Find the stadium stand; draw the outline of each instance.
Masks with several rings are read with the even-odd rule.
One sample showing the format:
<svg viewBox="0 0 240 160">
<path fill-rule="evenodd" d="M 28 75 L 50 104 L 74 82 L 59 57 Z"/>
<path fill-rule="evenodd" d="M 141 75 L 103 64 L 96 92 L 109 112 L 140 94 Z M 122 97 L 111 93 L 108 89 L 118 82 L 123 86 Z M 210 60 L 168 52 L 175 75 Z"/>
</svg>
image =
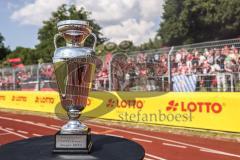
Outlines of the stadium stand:
<svg viewBox="0 0 240 160">
<path fill-rule="evenodd" d="M 182 46 L 178 46 L 174 47 L 173 53 L 170 53 L 170 48 L 167 48 L 156 50 L 125 53 L 109 53 L 104 57 L 98 59 L 99 63 L 94 80 L 93 87 L 94 90 L 136 91 L 171 91 L 182 92 L 205 91 L 240 91 L 240 56 L 239 52 L 240 44 L 240 39 L 232 39 L 230 40 L 207 42 Z M 41 90 L 43 91 L 56 90 L 56 84 L 54 79 L 53 68 L 52 64 L 41 64 L 37 65 L 33 65 L 16 68 L 0 68 L 0 90 Z"/>
</svg>

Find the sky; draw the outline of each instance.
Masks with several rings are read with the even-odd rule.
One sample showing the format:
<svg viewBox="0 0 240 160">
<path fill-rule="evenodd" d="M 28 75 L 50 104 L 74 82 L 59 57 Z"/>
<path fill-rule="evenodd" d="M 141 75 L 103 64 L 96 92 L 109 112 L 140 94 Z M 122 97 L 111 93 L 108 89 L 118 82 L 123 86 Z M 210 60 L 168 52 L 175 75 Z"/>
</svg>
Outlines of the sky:
<svg viewBox="0 0 240 160">
<path fill-rule="evenodd" d="M 42 21 L 47 20 L 51 17 L 51 13 L 56 10 L 61 4 L 75 5 L 79 8 L 84 7 L 86 10 L 91 12 L 91 18 L 95 20 L 102 28 L 101 31 L 105 37 L 109 38 L 111 42 L 119 43 L 123 40 L 131 40 L 136 44 L 140 44 L 149 40 L 149 38 L 154 38 L 159 27 L 163 10 L 164 0 L 0 0 L 0 33 L 5 37 L 5 45 L 13 49 L 17 46 L 20 46 L 34 48 L 35 45 L 39 43 L 37 36 L 38 30 L 43 26 Z"/>
</svg>

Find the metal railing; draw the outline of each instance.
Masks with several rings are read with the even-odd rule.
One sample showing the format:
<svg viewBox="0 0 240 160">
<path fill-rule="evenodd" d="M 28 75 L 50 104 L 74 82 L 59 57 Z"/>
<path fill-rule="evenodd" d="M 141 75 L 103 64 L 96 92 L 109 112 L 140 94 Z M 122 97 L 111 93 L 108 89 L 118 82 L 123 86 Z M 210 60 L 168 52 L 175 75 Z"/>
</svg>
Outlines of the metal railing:
<svg viewBox="0 0 240 160">
<path fill-rule="evenodd" d="M 184 91 L 219 91 L 226 92 L 224 91 L 239 92 L 240 90 L 240 57 L 239 53 L 240 45 L 240 39 L 232 39 L 228 40 L 218 41 L 200 43 L 181 46 L 176 46 L 169 48 L 165 48 L 154 50 L 127 52 L 116 53 L 112 54 L 110 61 L 107 64 L 104 56 L 98 59 L 97 70 L 94 79 L 93 90 L 126 91 Z M 43 91 L 50 90 L 58 90 L 53 72 L 53 66 L 50 64 L 40 64 L 36 65 L 32 65 L 21 68 L 0 68 L 0 90 L 39 90 Z"/>
</svg>

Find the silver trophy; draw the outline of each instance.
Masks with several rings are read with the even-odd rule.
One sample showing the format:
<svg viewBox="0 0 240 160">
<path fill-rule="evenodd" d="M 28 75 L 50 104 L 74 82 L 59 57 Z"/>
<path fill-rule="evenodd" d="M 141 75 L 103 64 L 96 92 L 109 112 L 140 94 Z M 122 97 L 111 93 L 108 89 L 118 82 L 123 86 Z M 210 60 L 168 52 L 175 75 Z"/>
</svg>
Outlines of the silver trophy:
<svg viewBox="0 0 240 160">
<path fill-rule="evenodd" d="M 59 33 L 55 35 L 54 40 L 55 50 L 53 60 L 54 70 L 59 92 L 61 103 L 63 107 L 68 113 L 69 120 L 61 129 L 55 136 L 55 145 L 54 152 L 78 152 L 76 153 L 90 152 L 92 145 L 90 132 L 90 128 L 85 125 L 79 121 L 80 114 L 86 105 L 89 92 L 91 88 L 93 75 L 95 71 L 95 48 L 97 40 L 95 35 L 92 31 L 87 21 L 73 20 L 65 20 L 59 22 L 57 26 Z M 91 34 L 94 38 L 93 48 L 84 47 L 84 42 Z M 57 41 L 59 37 L 63 37 L 66 43 L 66 46 L 58 48 L 57 45 Z"/>
</svg>

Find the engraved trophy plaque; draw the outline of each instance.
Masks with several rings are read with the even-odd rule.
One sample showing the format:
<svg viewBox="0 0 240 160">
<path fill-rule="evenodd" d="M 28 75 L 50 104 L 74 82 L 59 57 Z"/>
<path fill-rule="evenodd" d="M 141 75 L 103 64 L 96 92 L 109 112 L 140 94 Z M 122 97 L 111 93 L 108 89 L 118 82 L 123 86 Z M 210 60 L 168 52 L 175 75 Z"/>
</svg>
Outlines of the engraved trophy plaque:
<svg viewBox="0 0 240 160">
<path fill-rule="evenodd" d="M 55 35 L 54 40 L 55 50 L 53 58 L 54 71 L 58 87 L 61 103 L 63 107 L 67 112 L 69 120 L 65 125 L 61 127 L 60 131 L 55 135 L 55 146 L 53 152 L 56 153 L 90 153 L 92 145 L 90 130 L 86 125 L 79 121 L 80 114 L 86 105 L 89 92 L 92 86 L 92 78 L 95 71 L 95 48 L 97 40 L 95 34 L 93 34 L 88 22 L 79 20 L 66 20 L 60 21 L 57 25 L 58 31 L 59 33 Z M 84 47 L 84 42 L 91 34 L 94 38 L 93 48 Z M 56 42 L 59 37 L 63 37 L 66 43 L 66 46 L 58 48 Z"/>
</svg>

